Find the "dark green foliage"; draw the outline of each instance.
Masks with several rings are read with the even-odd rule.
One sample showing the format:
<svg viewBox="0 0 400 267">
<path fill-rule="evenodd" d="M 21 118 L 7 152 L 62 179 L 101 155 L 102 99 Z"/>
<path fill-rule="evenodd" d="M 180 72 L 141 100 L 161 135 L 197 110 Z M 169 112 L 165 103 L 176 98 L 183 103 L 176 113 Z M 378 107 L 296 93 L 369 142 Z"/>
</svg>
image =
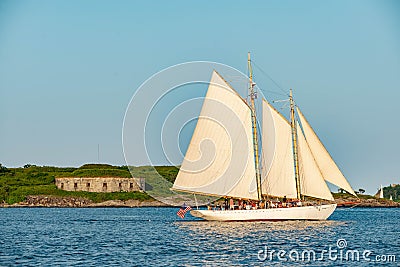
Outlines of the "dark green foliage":
<svg viewBox="0 0 400 267">
<path fill-rule="evenodd" d="M 391 195 L 392 197 L 392 199 L 396 201 L 399 200 L 400 200 L 400 185 L 394 185 L 393 187 L 391 186 L 385 187 L 383 188 L 384 198 L 385 198 L 389 199 Z"/>
<path fill-rule="evenodd" d="M 101 169 L 116 169 L 120 168 L 118 166 L 114 166 L 107 164 L 85 164 L 78 168 L 81 169 L 98 169 L 96 170 Z"/>
<path fill-rule="evenodd" d="M 179 170 L 177 167 L 173 166 L 155 166 L 156 171 L 167 180 L 172 183 L 174 183 L 176 177 L 179 171 Z"/>
<path fill-rule="evenodd" d="M 57 177 L 117 177 L 130 178 L 131 176 L 130 172 L 126 170 L 112 169 L 79 169 L 67 174 L 60 175 Z"/>
<path fill-rule="evenodd" d="M 31 165 L 32 166 L 21 168 L 12 168 L 6 173 L 0 176 L 0 202 L 14 203 L 20 201 L 24 200 L 26 195 L 21 192 L 21 189 L 32 188 L 36 188 L 37 186 L 50 185 L 54 186 L 55 176 L 55 170 L 53 166 L 50 173 L 49 167 L 39 167 Z"/>
<path fill-rule="evenodd" d="M 10 170 L 9 170 L 4 166 L 0 163 L 0 175 L 4 173 L 10 172 Z"/>
<path fill-rule="evenodd" d="M 332 192 L 332 196 L 333 195 L 335 199 L 341 198 L 342 199 L 346 199 L 350 198 L 352 199 L 356 197 L 348 193 L 336 193 Z M 375 199 L 375 197 L 369 195 L 357 194 L 358 198 L 361 199 Z"/>
<path fill-rule="evenodd" d="M 7 198 L 10 190 L 10 187 L 7 185 L 4 185 L 0 186 L 0 203 L 5 202 Z"/>
<path fill-rule="evenodd" d="M 128 166 L 114 166 L 106 164 L 86 164 L 78 168 L 68 167 L 36 166 L 31 164 L 27 164 L 22 168 L 6 168 L 0 164 L 0 203 L 4 202 L 11 204 L 24 201 L 27 195 L 43 195 L 66 196 L 84 197 L 96 202 L 100 202 L 108 200 L 126 200 L 130 199 L 143 200 L 148 200 L 153 199 L 145 193 L 137 192 L 93 193 L 95 192 L 75 192 L 65 191 L 57 189 L 54 183 L 55 177 L 122 177 L 127 178 L 131 177 Z M 135 177 L 139 177 L 159 179 L 158 173 L 172 183 L 174 181 L 179 169 L 173 166 L 159 166 L 155 167 L 157 171 L 155 173 L 154 167 L 148 166 L 143 167 L 132 167 Z"/>
<path fill-rule="evenodd" d="M 153 199 L 146 194 L 141 192 L 125 192 L 103 193 L 99 193 L 79 191 L 75 192 L 68 191 L 64 191 L 56 188 L 54 184 L 49 185 L 29 186 L 23 186 L 16 188 L 9 195 L 7 201 L 10 204 L 17 203 L 25 200 L 25 197 L 29 195 L 48 195 L 64 197 L 80 197 L 89 199 L 96 203 L 97 203 L 109 200 L 123 200 L 134 199 L 142 201 Z"/>
<path fill-rule="evenodd" d="M 77 170 L 77 168 L 69 167 L 58 167 L 48 166 L 45 166 L 41 167 L 36 167 L 38 171 L 47 172 L 60 173 L 70 173 L 76 170 Z"/>
<path fill-rule="evenodd" d="M 117 168 L 121 170 L 124 170 L 129 171 L 129 167 L 127 166 L 118 166 Z"/>
<path fill-rule="evenodd" d="M 26 164 L 22 167 L 26 168 L 37 167 L 36 165 L 32 164 Z"/>
</svg>

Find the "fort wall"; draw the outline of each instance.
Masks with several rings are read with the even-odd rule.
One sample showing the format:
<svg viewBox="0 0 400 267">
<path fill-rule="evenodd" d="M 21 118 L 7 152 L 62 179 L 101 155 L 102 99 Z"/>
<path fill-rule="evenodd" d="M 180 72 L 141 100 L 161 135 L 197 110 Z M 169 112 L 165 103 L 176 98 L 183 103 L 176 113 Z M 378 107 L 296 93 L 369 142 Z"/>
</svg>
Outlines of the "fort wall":
<svg viewBox="0 0 400 267">
<path fill-rule="evenodd" d="M 60 177 L 55 179 L 55 183 L 58 189 L 69 191 L 76 191 L 99 192 L 129 192 L 142 191 L 141 188 L 144 188 L 145 184 L 144 178 L 130 178 L 108 177 Z"/>
</svg>

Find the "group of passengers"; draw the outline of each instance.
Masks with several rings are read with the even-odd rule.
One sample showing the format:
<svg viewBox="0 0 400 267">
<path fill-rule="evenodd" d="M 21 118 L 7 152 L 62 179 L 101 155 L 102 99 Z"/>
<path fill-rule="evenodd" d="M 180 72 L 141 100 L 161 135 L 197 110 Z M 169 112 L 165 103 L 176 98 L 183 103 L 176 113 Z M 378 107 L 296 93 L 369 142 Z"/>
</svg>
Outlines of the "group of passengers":
<svg viewBox="0 0 400 267">
<path fill-rule="evenodd" d="M 225 198 L 224 202 L 218 202 L 214 205 L 209 202 L 207 206 L 208 210 L 253 210 L 257 209 L 276 208 L 284 208 L 297 207 L 302 206 L 302 202 L 297 199 L 287 199 L 286 196 L 281 200 L 280 199 L 270 200 L 260 200 L 262 201 L 245 200 L 237 199 L 239 200 Z"/>
</svg>

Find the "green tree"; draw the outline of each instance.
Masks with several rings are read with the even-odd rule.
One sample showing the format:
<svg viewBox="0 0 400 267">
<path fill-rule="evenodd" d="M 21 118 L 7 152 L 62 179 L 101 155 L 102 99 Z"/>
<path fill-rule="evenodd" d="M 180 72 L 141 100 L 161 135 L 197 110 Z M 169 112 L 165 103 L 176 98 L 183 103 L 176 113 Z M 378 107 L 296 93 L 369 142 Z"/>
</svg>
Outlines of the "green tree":
<svg viewBox="0 0 400 267">
<path fill-rule="evenodd" d="M 0 163 L 0 173 L 6 173 L 10 171 L 4 166 Z"/>
</svg>

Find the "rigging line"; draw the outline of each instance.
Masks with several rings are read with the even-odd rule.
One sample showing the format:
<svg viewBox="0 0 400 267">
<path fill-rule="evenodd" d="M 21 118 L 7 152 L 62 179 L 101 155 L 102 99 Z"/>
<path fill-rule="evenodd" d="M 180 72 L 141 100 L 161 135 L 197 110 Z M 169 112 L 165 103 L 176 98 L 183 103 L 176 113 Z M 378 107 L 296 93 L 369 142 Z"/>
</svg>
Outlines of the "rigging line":
<svg viewBox="0 0 400 267">
<path fill-rule="evenodd" d="M 281 96 L 285 96 L 285 97 L 287 96 L 279 92 L 269 90 L 265 90 L 257 86 L 257 88 L 258 88 L 265 93 L 268 93 L 266 92 L 273 94 Z"/>
<path fill-rule="evenodd" d="M 287 97 L 287 95 L 276 91 L 266 90 L 265 90 L 257 85 L 254 87 L 256 88 L 263 93 L 264 98 L 266 98 L 266 95 L 268 95 L 268 93 L 276 95 L 283 97 Z"/>
<path fill-rule="evenodd" d="M 253 61 L 252 60 L 253 65 L 258 68 L 261 72 L 262 73 L 265 75 L 285 94 L 286 97 L 288 94 L 288 92 L 284 89 L 274 80 L 273 80 L 271 76 L 267 74 L 264 70 Z"/>
</svg>

